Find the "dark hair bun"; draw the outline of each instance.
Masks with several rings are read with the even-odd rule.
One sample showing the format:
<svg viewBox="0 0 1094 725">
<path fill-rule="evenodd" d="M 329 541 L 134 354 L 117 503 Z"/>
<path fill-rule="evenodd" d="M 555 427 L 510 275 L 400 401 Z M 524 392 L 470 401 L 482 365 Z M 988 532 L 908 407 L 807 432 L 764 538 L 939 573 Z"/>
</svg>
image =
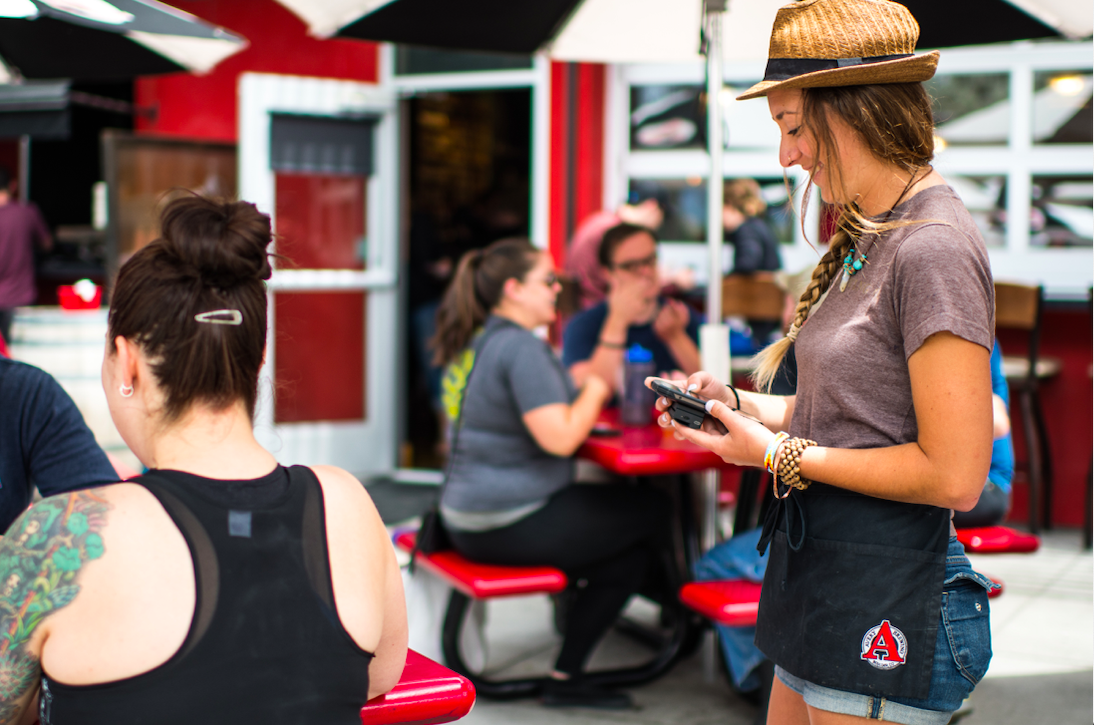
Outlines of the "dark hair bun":
<svg viewBox="0 0 1094 725">
<path fill-rule="evenodd" d="M 170 202 L 163 208 L 160 247 L 183 267 L 190 267 L 203 283 L 218 288 L 227 289 L 246 282 L 269 279 L 272 272 L 268 257 L 267 248 L 271 240 L 270 218 L 258 211 L 255 205 L 246 202 L 211 199 L 194 195 L 186 195 Z"/>
</svg>

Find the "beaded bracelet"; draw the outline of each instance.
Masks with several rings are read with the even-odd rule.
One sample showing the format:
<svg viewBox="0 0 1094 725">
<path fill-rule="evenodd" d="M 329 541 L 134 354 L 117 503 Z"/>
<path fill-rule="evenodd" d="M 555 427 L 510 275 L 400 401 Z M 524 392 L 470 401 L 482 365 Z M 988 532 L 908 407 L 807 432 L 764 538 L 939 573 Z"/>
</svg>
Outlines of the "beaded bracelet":
<svg viewBox="0 0 1094 725">
<path fill-rule="evenodd" d="M 786 432 L 779 431 L 769 444 L 765 452 L 763 462 L 763 466 L 770 474 L 776 474 L 775 465 L 776 455 L 780 445 L 790 437 Z"/>
<path fill-rule="evenodd" d="M 786 443 L 785 448 L 778 463 L 778 479 L 786 488 L 785 493 L 779 495 L 777 482 L 775 494 L 777 498 L 785 498 L 789 493 L 791 488 L 796 488 L 803 491 L 808 488 L 811 481 L 800 476 L 800 463 L 801 455 L 807 447 L 817 445 L 816 441 L 798 438 L 789 438 Z"/>
</svg>

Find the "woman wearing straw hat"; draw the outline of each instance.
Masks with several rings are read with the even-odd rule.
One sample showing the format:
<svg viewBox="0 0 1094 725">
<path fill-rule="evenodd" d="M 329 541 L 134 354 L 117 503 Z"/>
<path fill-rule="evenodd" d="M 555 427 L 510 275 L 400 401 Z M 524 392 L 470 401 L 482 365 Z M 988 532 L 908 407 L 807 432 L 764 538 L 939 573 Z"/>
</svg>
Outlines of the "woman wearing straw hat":
<svg viewBox="0 0 1094 725">
<path fill-rule="evenodd" d="M 797 394 L 778 396 L 733 391 L 702 371 L 689 379 L 689 388 L 708 399 L 709 416 L 700 431 L 676 426 L 677 433 L 740 465 L 764 466 L 776 476 L 777 506 L 772 506 L 760 546 L 771 546 L 755 642 L 777 665 L 767 722 L 780 724 L 850 723 L 873 719 L 912 724 L 945 724 L 985 672 L 990 658 L 987 591 L 992 583 L 972 570 L 950 524 L 952 511 L 974 507 L 988 471 L 992 438 L 990 367 L 994 322 L 993 286 L 984 241 L 957 196 L 930 164 L 934 152 L 931 101 L 920 83 L 933 76 L 939 54 L 913 54 L 919 28 L 905 7 L 885 0 L 807 0 L 782 7 L 775 21 L 765 79 L 739 98 L 766 97 L 781 134 L 780 163 L 805 169 L 824 200 L 839 209 L 838 228 L 800 300 L 787 338 L 760 354 L 755 375 L 759 390 L 767 387 L 789 345 L 794 344 L 798 365 Z M 668 415 L 660 416 L 661 425 L 675 425 Z"/>
</svg>

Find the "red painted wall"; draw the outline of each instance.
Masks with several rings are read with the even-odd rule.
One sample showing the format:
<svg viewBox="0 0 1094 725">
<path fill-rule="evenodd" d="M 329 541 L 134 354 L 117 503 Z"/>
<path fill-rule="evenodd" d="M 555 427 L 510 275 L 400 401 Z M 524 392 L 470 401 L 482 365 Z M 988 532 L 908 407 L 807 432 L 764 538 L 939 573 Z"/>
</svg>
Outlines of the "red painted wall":
<svg viewBox="0 0 1094 725">
<path fill-rule="evenodd" d="M 1061 374 L 1042 384 L 1040 391 L 1042 406 L 1045 414 L 1053 469 L 1051 519 L 1053 523 L 1068 526 L 1082 525 L 1087 475 L 1090 467 L 1094 434 L 1094 406 L 1092 402 L 1091 362 L 1094 345 L 1090 312 L 1084 309 L 1061 310 L 1049 307 L 1043 314 L 1041 356 L 1058 358 L 1062 363 Z M 1011 417 L 1017 464 L 1011 512 L 1008 518 L 1020 525 L 1028 521 L 1028 490 L 1025 482 L 1024 465 L 1026 448 L 1019 416 L 1019 406 L 1012 400 Z M 1021 333 L 1000 330 L 998 341 L 1007 355 L 1022 355 L 1026 350 Z"/>
<path fill-rule="evenodd" d="M 601 64 L 576 64 L 576 73 L 571 74 L 569 63 L 553 62 L 551 67 L 549 248 L 557 264 L 561 266 L 565 259 L 568 242 L 574 230 L 586 217 L 602 209 L 603 189 L 603 161 L 605 94 L 605 67 Z M 573 197 L 572 207 L 567 207 L 571 193 Z M 572 219 L 567 211 L 572 208 Z"/>
<path fill-rule="evenodd" d="M 237 92 L 239 75 L 246 71 L 312 76 L 371 82 L 377 81 L 378 52 L 376 43 L 351 40 L 321 40 L 308 36 L 304 22 L 274 0 L 172 0 L 172 5 L 247 38 L 250 44 L 246 49 L 226 59 L 205 76 L 180 73 L 136 80 L 135 97 L 137 105 L 157 107 L 157 114 L 154 120 L 138 119 L 137 130 L 172 135 L 233 141 L 237 138 Z"/>
</svg>

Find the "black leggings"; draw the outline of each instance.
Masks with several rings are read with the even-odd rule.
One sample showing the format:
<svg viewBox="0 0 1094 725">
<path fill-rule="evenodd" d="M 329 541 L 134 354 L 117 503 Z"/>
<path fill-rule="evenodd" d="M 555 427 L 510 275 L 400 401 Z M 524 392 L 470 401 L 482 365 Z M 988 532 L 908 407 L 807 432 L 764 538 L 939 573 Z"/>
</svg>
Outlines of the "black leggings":
<svg viewBox="0 0 1094 725">
<path fill-rule="evenodd" d="M 519 566 L 545 565 L 563 569 L 572 584 L 582 581 L 564 625 L 563 645 L 554 668 L 569 675 L 581 672 L 592 650 L 615 621 L 631 595 L 641 589 L 649 566 L 668 543 L 670 499 L 661 492 L 644 485 L 609 484 L 571 485 L 552 496 L 544 507 L 510 526 L 482 532 L 448 530 L 455 549 L 468 558 L 483 563 Z"/>
</svg>

